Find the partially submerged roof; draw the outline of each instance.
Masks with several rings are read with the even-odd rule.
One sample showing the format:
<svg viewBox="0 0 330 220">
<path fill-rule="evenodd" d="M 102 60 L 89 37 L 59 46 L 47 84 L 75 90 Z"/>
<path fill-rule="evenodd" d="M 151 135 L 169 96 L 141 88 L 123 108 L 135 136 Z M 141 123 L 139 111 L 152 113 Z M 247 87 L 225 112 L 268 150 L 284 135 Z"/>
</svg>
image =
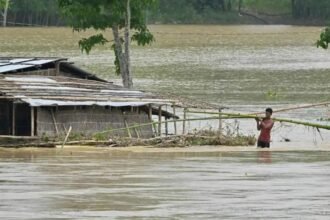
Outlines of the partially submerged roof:
<svg viewBox="0 0 330 220">
<path fill-rule="evenodd" d="M 4 75 L 0 75 L 0 97 L 9 99 L 18 100 L 27 103 L 32 106 L 88 106 L 92 105 L 121 107 L 124 106 L 141 106 L 149 104 L 164 104 L 171 101 L 167 100 L 161 99 L 152 94 L 135 90 L 131 90 L 115 85 L 112 83 L 81 79 L 68 77 L 54 76 L 36 76 Z"/>
<path fill-rule="evenodd" d="M 106 80 L 102 79 L 91 73 L 85 70 L 79 68 L 74 65 L 65 58 L 52 57 L 46 58 L 48 57 L 39 58 L 41 57 L 33 57 L 29 58 L 23 57 L 0 57 L 0 74 L 18 74 L 26 72 L 32 72 L 37 70 L 48 69 L 52 69 L 59 68 L 59 71 L 69 73 L 74 76 L 78 78 L 94 80 L 99 81 L 106 82 Z"/>
<path fill-rule="evenodd" d="M 54 63 L 62 60 L 66 60 L 67 59 L 59 58 L 26 58 L 4 57 L 0 57 L 0 73 L 6 73 L 17 72 L 23 70 L 31 69 L 36 68 L 40 68 L 40 66 L 51 63 Z"/>
</svg>

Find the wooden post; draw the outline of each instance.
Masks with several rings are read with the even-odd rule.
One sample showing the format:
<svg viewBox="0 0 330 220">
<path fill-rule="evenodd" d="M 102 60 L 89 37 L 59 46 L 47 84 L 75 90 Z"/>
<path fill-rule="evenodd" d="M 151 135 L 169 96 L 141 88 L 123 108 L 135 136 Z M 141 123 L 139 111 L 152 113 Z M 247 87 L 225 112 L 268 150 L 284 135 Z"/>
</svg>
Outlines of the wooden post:
<svg viewBox="0 0 330 220">
<path fill-rule="evenodd" d="M 173 121 L 174 127 L 174 134 L 177 135 L 177 127 L 176 118 L 174 117 L 174 123 Z M 176 115 L 176 111 L 175 102 L 173 105 L 173 112 L 174 116 Z"/>
<path fill-rule="evenodd" d="M 34 136 L 35 134 L 35 108 L 31 106 L 31 136 Z"/>
<path fill-rule="evenodd" d="M 55 76 L 61 75 L 60 74 L 60 61 L 56 61 L 55 64 Z"/>
<path fill-rule="evenodd" d="M 186 120 L 187 116 L 186 118 L 187 114 L 187 110 L 188 109 L 184 108 L 183 123 L 183 130 L 182 134 L 185 135 L 186 131 Z"/>
<path fill-rule="evenodd" d="M 157 137 L 157 132 L 158 134 L 157 130 L 156 123 L 152 123 L 153 131 L 154 129 L 154 133 Z"/>
<path fill-rule="evenodd" d="M 162 117 L 162 105 L 159 106 L 158 119 L 158 136 L 161 136 L 161 131 Z"/>
<path fill-rule="evenodd" d="M 12 110 L 12 135 L 15 136 L 16 126 L 16 106 L 14 102 L 13 101 Z"/>
<path fill-rule="evenodd" d="M 222 121 L 221 116 L 222 118 L 221 112 L 222 114 L 222 108 L 219 108 L 219 126 L 218 130 L 220 137 L 222 134 Z"/>
<path fill-rule="evenodd" d="M 51 107 L 51 113 L 54 125 L 57 137 L 59 134 L 59 130 L 58 129 L 56 120 L 53 109 Z"/>
<path fill-rule="evenodd" d="M 67 141 L 72 129 L 72 126 L 70 126 L 65 138 L 62 144 L 62 148 L 63 148 Z"/>
<path fill-rule="evenodd" d="M 134 128 L 134 130 L 138 139 L 140 139 L 140 135 L 139 132 L 137 128 Z"/>
<path fill-rule="evenodd" d="M 127 120 L 126 119 L 124 120 L 126 128 L 129 138 L 133 138 L 132 137 L 130 130 L 128 126 Z"/>
<path fill-rule="evenodd" d="M 165 135 L 168 136 L 168 119 L 169 118 L 165 117 Z"/>
<path fill-rule="evenodd" d="M 152 106 L 150 103 L 148 106 L 148 116 L 150 121 L 152 121 Z"/>
</svg>

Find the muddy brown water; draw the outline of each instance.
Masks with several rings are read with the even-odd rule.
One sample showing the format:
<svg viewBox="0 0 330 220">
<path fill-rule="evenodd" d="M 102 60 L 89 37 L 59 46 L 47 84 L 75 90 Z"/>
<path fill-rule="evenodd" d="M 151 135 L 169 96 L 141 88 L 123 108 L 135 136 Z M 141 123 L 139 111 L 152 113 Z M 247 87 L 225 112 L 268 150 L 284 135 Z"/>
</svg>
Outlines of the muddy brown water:
<svg viewBox="0 0 330 220">
<path fill-rule="evenodd" d="M 274 152 L 268 151 L 208 152 L 142 152 L 118 151 L 103 149 L 79 149 L 21 150 L 0 150 L 0 215 L 2 219 L 328 219 L 330 214 L 330 151 L 294 151 Z"/>
<path fill-rule="evenodd" d="M 227 150 L 223 152 L 204 150 L 182 152 L 116 151 L 104 149 L 26 149 L 0 150 L 0 219 L 7 219 L 288 219 L 330 219 L 330 161 L 329 157 L 330 135 L 329 131 L 321 131 L 321 135 L 315 130 L 297 126 L 277 124 L 274 131 L 272 147 L 275 151 L 258 151 L 247 149 Z M 269 106 L 278 109 L 299 104 L 329 101 L 330 93 L 330 51 L 317 49 L 314 44 L 322 28 L 316 27 L 273 26 L 169 26 L 151 26 L 157 40 L 151 47 L 141 48 L 133 46 L 132 57 L 136 88 L 164 93 L 168 92 L 229 107 L 227 111 L 246 112 L 257 112 Z M 64 56 L 81 66 L 115 82 L 120 83 L 120 79 L 114 73 L 112 52 L 106 47 L 99 47 L 88 56 L 81 53 L 77 46 L 78 40 L 93 33 L 74 33 L 68 28 L 9 28 L 0 30 L 0 56 Z M 282 113 L 276 116 L 329 124 L 329 121 L 319 121 L 330 117 L 329 106 Z M 239 125 L 243 133 L 257 135 L 254 122 L 242 120 Z M 216 127 L 218 121 L 197 124 L 188 124 L 188 129 Z M 283 142 L 288 138 L 292 142 Z"/>
</svg>

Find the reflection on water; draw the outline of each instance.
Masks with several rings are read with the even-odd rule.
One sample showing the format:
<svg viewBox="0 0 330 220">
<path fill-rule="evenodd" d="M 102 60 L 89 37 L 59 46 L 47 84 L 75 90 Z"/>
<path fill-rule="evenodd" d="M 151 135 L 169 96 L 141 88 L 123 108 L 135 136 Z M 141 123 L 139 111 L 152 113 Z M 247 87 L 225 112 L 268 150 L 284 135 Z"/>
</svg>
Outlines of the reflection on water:
<svg viewBox="0 0 330 220">
<path fill-rule="evenodd" d="M 272 155 L 271 151 L 264 150 L 266 151 L 259 151 L 257 156 L 259 164 L 260 163 L 272 163 L 272 158 L 270 157 L 272 157 L 271 153 Z"/>
<path fill-rule="evenodd" d="M 0 153 L 0 216 L 9 219 L 98 219 L 225 219 L 267 219 L 271 218 L 308 219 L 327 219 L 330 213 L 330 168 L 330 152 L 279 152 L 259 151 L 255 152 L 171 153 L 137 153 L 110 151 L 104 149 L 79 151 L 67 149 L 63 151 L 57 150 L 5 151 Z"/>
</svg>

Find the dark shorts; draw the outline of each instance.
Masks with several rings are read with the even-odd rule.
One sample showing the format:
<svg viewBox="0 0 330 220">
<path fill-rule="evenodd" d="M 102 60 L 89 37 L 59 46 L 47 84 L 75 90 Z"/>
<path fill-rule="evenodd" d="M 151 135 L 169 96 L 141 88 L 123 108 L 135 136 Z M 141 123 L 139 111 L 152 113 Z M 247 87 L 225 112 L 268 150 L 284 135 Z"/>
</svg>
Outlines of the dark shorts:
<svg viewBox="0 0 330 220">
<path fill-rule="evenodd" d="M 270 143 L 269 142 L 259 141 L 258 140 L 257 147 L 264 148 L 270 148 Z"/>
</svg>

